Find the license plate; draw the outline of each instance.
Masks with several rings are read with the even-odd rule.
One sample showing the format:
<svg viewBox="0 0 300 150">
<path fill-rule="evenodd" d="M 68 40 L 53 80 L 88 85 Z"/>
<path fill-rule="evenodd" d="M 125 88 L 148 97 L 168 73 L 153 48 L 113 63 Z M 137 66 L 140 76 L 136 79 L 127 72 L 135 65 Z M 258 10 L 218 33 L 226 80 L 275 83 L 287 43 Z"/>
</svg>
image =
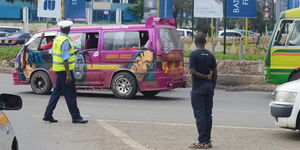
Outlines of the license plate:
<svg viewBox="0 0 300 150">
<path fill-rule="evenodd" d="M 8 43 L 8 40 L 5 40 L 4 43 Z"/>
</svg>

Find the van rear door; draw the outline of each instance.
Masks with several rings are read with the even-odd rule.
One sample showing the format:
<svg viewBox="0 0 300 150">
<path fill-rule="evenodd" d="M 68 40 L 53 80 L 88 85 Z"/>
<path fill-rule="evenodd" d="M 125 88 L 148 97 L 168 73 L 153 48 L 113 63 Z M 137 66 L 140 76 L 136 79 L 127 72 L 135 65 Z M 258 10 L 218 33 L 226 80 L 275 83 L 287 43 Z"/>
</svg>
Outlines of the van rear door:
<svg viewBox="0 0 300 150">
<path fill-rule="evenodd" d="M 169 76 L 176 77 L 181 77 L 184 73 L 184 62 L 183 49 L 183 45 L 176 29 L 174 28 L 160 28 L 159 31 L 160 44 L 159 44 L 161 48 L 159 48 L 157 53 L 158 55 L 158 60 L 159 62 L 161 58 L 162 63 L 161 64 L 161 68 L 165 74 L 168 74 Z"/>
</svg>

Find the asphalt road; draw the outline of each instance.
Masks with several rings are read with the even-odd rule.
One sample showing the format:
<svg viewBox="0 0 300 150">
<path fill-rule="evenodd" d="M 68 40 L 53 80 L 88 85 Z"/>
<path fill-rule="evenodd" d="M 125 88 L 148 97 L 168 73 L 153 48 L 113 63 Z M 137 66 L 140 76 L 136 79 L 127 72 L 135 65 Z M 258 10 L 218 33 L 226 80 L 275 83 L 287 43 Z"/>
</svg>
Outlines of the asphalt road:
<svg viewBox="0 0 300 150">
<path fill-rule="evenodd" d="M 23 100 L 23 108 L 19 111 L 5 111 L 14 127 L 18 137 L 21 150 L 155 150 L 185 150 L 191 144 L 196 142 L 197 134 L 189 98 L 190 89 L 178 89 L 170 91 L 162 92 L 157 96 L 153 98 L 146 98 L 140 95 L 131 100 L 125 100 L 115 99 L 110 92 L 79 92 L 78 97 L 78 103 L 82 116 L 90 121 L 88 124 L 72 124 L 70 115 L 63 97 L 61 97 L 53 116 L 60 121 L 56 124 L 52 124 L 42 121 L 42 116 L 49 99 L 50 95 L 34 95 L 31 91 L 30 86 L 16 86 L 12 84 L 12 76 L 8 74 L 0 74 L 0 92 L 7 93 L 17 94 L 21 96 Z M 214 122 L 212 131 L 213 149 L 218 150 L 298 150 L 300 146 L 300 134 L 296 131 L 281 129 L 275 126 L 274 119 L 270 116 L 269 111 L 268 104 L 270 100 L 270 93 L 264 92 L 228 92 L 221 90 L 216 90 L 214 99 L 213 118 Z"/>
</svg>

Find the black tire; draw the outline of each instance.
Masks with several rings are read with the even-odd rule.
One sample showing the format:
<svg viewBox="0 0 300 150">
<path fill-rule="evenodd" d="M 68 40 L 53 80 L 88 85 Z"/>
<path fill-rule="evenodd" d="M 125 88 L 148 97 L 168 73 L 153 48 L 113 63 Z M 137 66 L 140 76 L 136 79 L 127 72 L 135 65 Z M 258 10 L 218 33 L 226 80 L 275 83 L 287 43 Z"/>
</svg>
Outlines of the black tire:
<svg viewBox="0 0 300 150">
<path fill-rule="evenodd" d="M 113 78 L 111 85 L 111 89 L 115 97 L 124 99 L 128 99 L 133 98 L 136 94 L 138 90 L 138 85 L 136 80 L 134 76 L 131 74 L 127 72 L 123 72 L 116 74 Z"/>
<path fill-rule="evenodd" d="M 141 91 L 142 94 L 147 97 L 152 97 L 158 94 L 160 91 Z"/>
<path fill-rule="evenodd" d="M 293 81 L 299 79 L 300 79 L 300 71 L 298 71 L 294 73 L 290 76 L 288 81 Z"/>
<path fill-rule="evenodd" d="M 49 94 L 52 88 L 52 84 L 49 76 L 46 72 L 42 71 L 38 71 L 36 72 L 32 75 L 30 83 L 31 85 L 31 87 L 34 93 L 44 95 Z"/>
</svg>

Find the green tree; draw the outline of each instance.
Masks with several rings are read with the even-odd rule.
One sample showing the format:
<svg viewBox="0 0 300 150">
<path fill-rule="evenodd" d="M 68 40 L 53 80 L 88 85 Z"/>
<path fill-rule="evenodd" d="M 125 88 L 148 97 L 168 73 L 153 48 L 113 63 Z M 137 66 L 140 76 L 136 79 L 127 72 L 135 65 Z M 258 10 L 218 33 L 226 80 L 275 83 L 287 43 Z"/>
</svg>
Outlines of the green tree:
<svg viewBox="0 0 300 150">
<path fill-rule="evenodd" d="M 144 0 L 137 0 L 137 2 L 134 6 L 128 7 L 126 8 L 134 13 L 132 14 L 135 15 L 137 17 L 137 21 L 140 22 L 141 22 L 142 18 L 143 20 L 144 8 Z"/>
<path fill-rule="evenodd" d="M 177 20 L 178 14 L 182 13 L 186 13 L 188 15 L 186 16 L 191 16 L 192 12 L 192 0 L 173 0 L 174 3 L 173 16 L 174 17 L 176 22 L 176 27 L 178 24 L 182 24 L 183 19 L 179 20 L 182 21 L 178 23 Z"/>
</svg>

